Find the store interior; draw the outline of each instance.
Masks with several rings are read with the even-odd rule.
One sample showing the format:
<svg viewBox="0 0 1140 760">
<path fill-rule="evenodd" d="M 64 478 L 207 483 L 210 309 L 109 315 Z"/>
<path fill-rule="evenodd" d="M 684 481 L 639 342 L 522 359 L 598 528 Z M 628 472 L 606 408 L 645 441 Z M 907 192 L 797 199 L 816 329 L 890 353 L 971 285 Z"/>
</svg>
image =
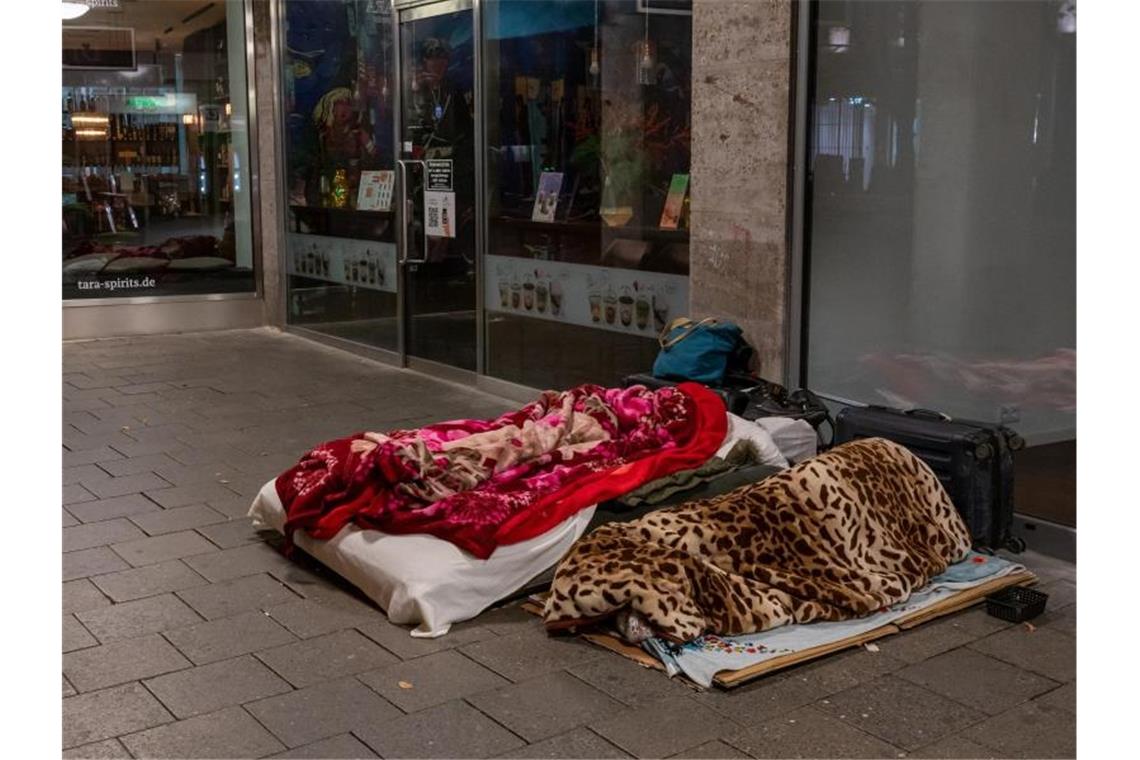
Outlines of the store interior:
<svg viewBox="0 0 1140 760">
<path fill-rule="evenodd" d="M 186 0 L 162 0 L 117 7 L 95 7 L 63 25 L 62 136 L 63 297 L 69 299 L 247 292 L 255 289 L 249 198 L 250 190 L 244 14 L 240 3 L 197 3 Z"/>
</svg>

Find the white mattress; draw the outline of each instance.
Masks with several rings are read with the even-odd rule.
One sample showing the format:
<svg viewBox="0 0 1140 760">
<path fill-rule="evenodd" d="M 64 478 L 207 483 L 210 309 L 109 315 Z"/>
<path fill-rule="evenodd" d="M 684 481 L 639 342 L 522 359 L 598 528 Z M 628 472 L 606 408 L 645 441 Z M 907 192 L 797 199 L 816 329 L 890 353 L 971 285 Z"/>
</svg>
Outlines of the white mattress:
<svg viewBox="0 0 1140 760">
<path fill-rule="evenodd" d="M 544 534 L 529 540 L 497 548 L 487 560 L 481 560 L 445 540 L 424 534 L 392 535 L 348 525 L 329 541 L 316 541 L 299 529 L 293 536 L 295 545 L 353 584 L 385 610 L 392 623 L 417 625 L 411 636 L 436 637 L 446 634 L 453 623 L 472 618 L 559 561 L 585 530 L 596 508 L 589 506 Z M 262 488 L 248 511 L 256 526 L 283 532 L 285 513 L 273 479 Z"/>
</svg>

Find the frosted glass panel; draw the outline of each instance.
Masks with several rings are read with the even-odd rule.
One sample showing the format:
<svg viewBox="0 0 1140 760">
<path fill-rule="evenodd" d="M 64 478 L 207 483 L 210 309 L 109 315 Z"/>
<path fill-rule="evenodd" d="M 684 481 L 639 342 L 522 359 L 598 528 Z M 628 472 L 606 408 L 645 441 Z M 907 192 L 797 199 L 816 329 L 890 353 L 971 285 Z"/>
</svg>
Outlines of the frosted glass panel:
<svg viewBox="0 0 1140 760">
<path fill-rule="evenodd" d="M 862 402 L 934 408 L 961 417 L 1009 422 L 1035 444 L 1075 437 L 1075 5 L 1071 2 L 1018 2 L 823 2 L 818 11 L 815 96 L 809 116 L 811 178 L 806 382 L 819 391 Z"/>
</svg>

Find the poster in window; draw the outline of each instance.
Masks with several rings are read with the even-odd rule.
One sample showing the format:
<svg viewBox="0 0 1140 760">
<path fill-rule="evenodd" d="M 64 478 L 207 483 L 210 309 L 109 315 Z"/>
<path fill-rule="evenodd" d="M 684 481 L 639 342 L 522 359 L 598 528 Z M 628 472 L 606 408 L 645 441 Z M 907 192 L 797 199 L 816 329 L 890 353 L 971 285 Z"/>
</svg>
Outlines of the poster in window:
<svg viewBox="0 0 1140 760">
<path fill-rule="evenodd" d="M 540 177 L 539 184 L 532 212 L 532 221 L 553 222 L 556 208 L 558 203 L 562 182 L 563 174 L 559 172 L 543 172 Z"/>
<path fill-rule="evenodd" d="M 390 211 L 393 196 L 394 174 L 393 170 L 363 170 L 361 176 L 356 209 L 366 211 Z"/>
<path fill-rule="evenodd" d="M 673 174 L 666 200 L 662 213 L 659 225 L 662 229 L 677 229 L 679 225 L 684 206 L 684 201 L 689 181 L 689 174 Z"/>
<path fill-rule="evenodd" d="M 452 238 L 456 237 L 455 222 L 455 193 L 442 191 L 424 191 L 425 232 L 428 237 L 445 238 Z"/>
</svg>

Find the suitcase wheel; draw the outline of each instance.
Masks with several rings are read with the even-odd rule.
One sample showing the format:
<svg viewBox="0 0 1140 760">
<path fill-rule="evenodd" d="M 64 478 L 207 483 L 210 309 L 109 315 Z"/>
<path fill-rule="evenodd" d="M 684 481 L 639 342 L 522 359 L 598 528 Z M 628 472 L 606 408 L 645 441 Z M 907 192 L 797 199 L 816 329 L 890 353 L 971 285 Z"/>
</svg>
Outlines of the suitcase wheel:
<svg viewBox="0 0 1140 760">
<path fill-rule="evenodd" d="M 1025 551 L 1027 547 L 1025 540 L 1018 536 L 1010 536 L 1005 543 L 1004 548 L 1013 553 L 1019 554 Z"/>
</svg>

